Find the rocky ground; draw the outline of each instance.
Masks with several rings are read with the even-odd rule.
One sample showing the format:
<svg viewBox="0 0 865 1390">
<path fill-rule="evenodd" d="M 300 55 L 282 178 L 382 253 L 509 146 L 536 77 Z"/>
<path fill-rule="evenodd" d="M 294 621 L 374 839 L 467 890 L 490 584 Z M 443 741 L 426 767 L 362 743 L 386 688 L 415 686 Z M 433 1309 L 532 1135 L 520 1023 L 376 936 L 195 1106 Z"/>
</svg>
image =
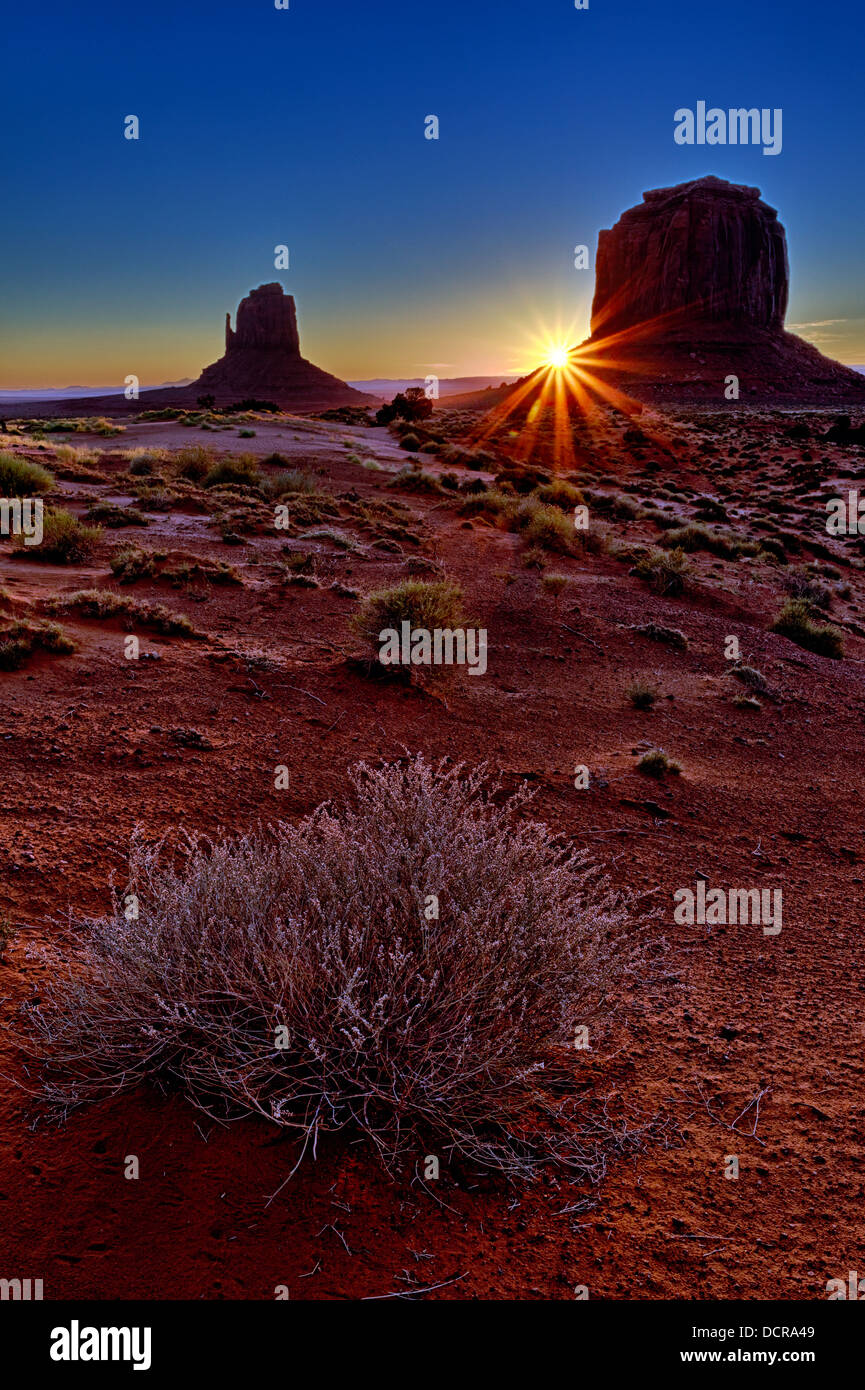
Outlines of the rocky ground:
<svg viewBox="0 0 865 1390">
<path fill-rule="evenodd" d="M 856 488 L 864 449 L 820 411 L 645 412 L 637 427 L 612 412 L 576 428 L 557 503 L 564 517 L 586 504 L 590 530 L 571 544 L 529 542 L 496 499 L 537 496 L 554 472 L 544 435 L 529 450 L 504 426 L 481 440 L 477 418 L 444 411 L 410 437 L 336 421 L 275 418 L 204 431 L 169 421 L 129 424 L 120 435 L 9 433 L 0 449 L 45 464 L 57 481 L 52 502 L 103 525 L 83 559 L 53 566 L 0 544 L 0 624 L 59 622 L 74 651 L 36 650 L 15 669 L 0 672 L 0 753 L 5 812 L 0 838 L 1 913 L 8 942 L 0 968 L 4 1031 L 0 1109 L 0 1274 L 44 1279 L 45 1297 L 269 1299 L 280 1284 L 295 1298 L 384 1297 L 430 1288 L 429 1298 L 569 1299 L 583 1285 L 592 1299 L 824 1298 L 826 1282 L 857 1266 L 862 1195 L 862 800 L 860 763 L 865 647 L 862 541 L 826 536 L 824 500 Z M 288 1181 L 294 1147 L 258 1121 L 218 1126 L 177 1097 L 143 1090 L 53 1124 L 26 1088 L 36 1080 L 13 1033 L 23 1005 L 38 1004 L 57 946 L 78 936 L 81 916 L 102 910 L 123 871 L 131 830 L 235 832 L 341 797 L 352 762 L 403 757 L 406 749 L 495 768 L 510 787 L 530 780 L 535 815 L 584 846 L 641 900 L 663 951 L 663 988 L 633 1006 L 613 1045 L 574 1060 L 574 1085 L 591 1113 L 607 1112 L 612 1133 L 651 1120 L 648 1136 L 624 1158 L 612 1142 L 606 1176 L 596 1187 L 553 1178 L 525 1191 L 445 1168 L 437 1186 L 385 1172 L 349 1135 L 333 1138 Z M 467 612 L 488 630 L 488 672 L 409 684 L 372 678 L 349 620 L 365 593 L 408 576 L 450 576 L 463 588 Z M 673 892 L 702 876 L 714 885 L 783 888 L 783 927 L 674 925 Z M 290 494 L 288 529 L 274 526 L 274 495 L 256 483 L 205 484 L 216 461 L 245 452 L 265 480 L 301 468 L 308 490 Z M 817 628 L 831 624 L 844 655 L 820 655 L 770 628 L 790 594 L 803 596 Z M 93 618 L 65 601 L 78 589 L 107 590 L 139 606 Z M 681 592 L 662 592 L 664 543 L 671 535 L 684 549 Z M 681 770 L 656 780 L 637 770 L 641 755 L 662 747 Z M 148 603 L 188 617 L 189 629 L 173 632 Z M 636 681 L 654 690 L 650 708 L 634 705 Z M 124 656 L 130 626 L 141 640 L 138 660 Z M 290 768 L 289 789 L 274 790 L 275 765 Z M 140 1179 L 123 1177 L 129 1154 L 140 1157 Z M 589 768 L 589 788 L 574 787 L 579 765 Z"/>
</svg>

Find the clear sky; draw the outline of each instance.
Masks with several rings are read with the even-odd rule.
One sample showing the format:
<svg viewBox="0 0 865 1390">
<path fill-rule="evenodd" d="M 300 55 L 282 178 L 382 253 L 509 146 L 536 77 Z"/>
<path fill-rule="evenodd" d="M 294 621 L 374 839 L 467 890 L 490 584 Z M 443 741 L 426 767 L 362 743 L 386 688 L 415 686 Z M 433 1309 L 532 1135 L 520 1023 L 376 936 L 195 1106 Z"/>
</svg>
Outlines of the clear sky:
<svg viewBox="0 0 865 1390">
<path fill-rule="evenodd" d="M 193 376 L 223 351 L 224 315 L 255 285 L 279 278 L 297 299 L 303 355 L 342 377 L 496 374 L 533 365 L 538 333 L 581 339 L 588 329 L 597 234 L 647 190 L 709 173 L 759 186 L 787 229 L 793 283 L 787 324 L 845 362 L 865 362 L 865 288 L 862 271 L 862 16 L 855 0 L 725 0 L 595 0 L 582 12 L 569 0 L 292 0 L 286 12 L 266 0 L 32 2 L 8 8 L 3 27 L 0 388 L 121 383 L 132 372 L 145 384 Z M 783 108 L 783 150 L 769 157 L 758 147 L 683 147 L 673 142 L 674 111 L 702 100 L 720 107 Z M 140 140 L 124 140 L 124 116 L 140 117 Z M 576 244 L 589 245 L 591 270 L 574 269 Z M 290 270 L 274 270 L 276 244 L 290 247 Z M 440 140 L 424 139 L 424 118 L 439 116 Z"/>
</svg>

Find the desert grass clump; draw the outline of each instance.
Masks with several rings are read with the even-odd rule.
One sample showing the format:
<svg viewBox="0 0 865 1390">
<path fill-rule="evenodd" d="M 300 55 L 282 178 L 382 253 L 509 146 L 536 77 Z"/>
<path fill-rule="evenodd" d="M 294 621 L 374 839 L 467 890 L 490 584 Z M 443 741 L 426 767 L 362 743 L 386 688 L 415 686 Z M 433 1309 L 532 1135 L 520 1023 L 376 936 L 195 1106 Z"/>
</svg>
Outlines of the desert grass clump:
<svg viewBox="0 0 865 1390">
<path fill-rule="evenodd" d="M 51 491 L 54 486 L 54 478 L 48 470 L 37 464 L 3 450 L 0 454 L 0 496 L 7 498 L 40 496 Z"/>
<path fill-rule="evenodd" d="M 762 673 L 757 669 L 746 664 L 740 662 L 730 667 L 730 674 L 749 689 L 756 692 L 764 694 L 768 692 L 768 683 Z"/>
<path fill-rule="evenodd" d="M 89 559 L 102 534 L 101 527 L 86 525 L 65 508 L 45 509 L 43 517 L 43 538 L 39 545 L 27 545 L 23 536 L 15 537 L 14 544 L 16 553 L 27 559 L 56 564 L 75 564 Z"/>
<path fill-rule="evenodd" d="M 454 629 L 463 623 L 463 597 L 461 587 L 451 580 L 428 580 L 409 578 L 392 587 L 376 590 L 367 595 L 353 621 L 355 628 L 377 655 L 380 647 L 380 633 L 386 629 L 396 629 L 399 633 L 402 621 L 408 621 L 413 629 L 423 629 L 430 632 L 436 629 Z"/>
<path fill-rule="evenodd" d="M 583 496 L 577 488 L 562 478 L 556 478 L 551 482 L 537 487 L 534 494 L 538 502 L 547 505 L 555 506 L 566 512 L 572 510 L 574 506 L 583 503 Z"/>
<path fill-rule="evenodd" d="M 828 610 L 831 606 L 834 597 L 832 588 L 817 577 L 801 569 L 790 573 L 786 578 L 785 586 L 789 594 L 795 599 L 801 599 L 813 607 Z"/>
<path fill-rule="evenodd" d="M 814 621 L 812 605 L 806 600 L 799 597 L 787 600 L 771 625 L 770 630 L 785 636 L 801 647 L 814 653 L 835 659 L 843 657 L 845 644 L 844 635 L 836 626 Z"/>
<path fill-rule="evenodd" d="M 646 677 L 638 676 L 631 681 L 627 688 L 627 698 L 634 707 L 641 710 L 648 710 L 652 708 L 659 698 L 659 691 L 657 685 Z"/>
<path fill-rule="evenodd" d="M 429 1148 L 511 1178 L 530 1179 L 549 1162 L 598 1176 L 599 1153 L 574 1097 L 574 1028 L 587 1023 L 602 1034 L 623 977 L 634 965 L 626 904 L 586 860 L 521 813 L 525 793 L 498 805 L 484 772 L 430 766 L 419 756 L 404 764 L 350 769 L 350 803 L 339 810 L 326 803 L 300 824 L 281 824 L 226 843 L 189 838 L 178 856 L 133 838 L 126 894 L 135 894 L 139 913 L 129 921 L 120 898 L 111 914 L 87 923 L 84 953 L 56 972 L 32 1012 L 44 1065 L 45 1094 L 61 1112 L 150 1082 L 179 1089 L 195 1106 L 220 1119 L 253 1114 L 297 1136 L 303 1158 L 324 1131 L 361 1135 L 387 1166 L 413 1161 Z"/>
<path fill-rule="evenodd" d="M 174 613 L 161 603 L 135 599 L 109 590 L 90 589 L 76 591 L 67 595 L 58 596 L 49 601 L 49 612 L 78 612 L 82 617 L 96 619 L 121 618 L 123 626 L 129 631 L 137 627 L 149 628 L 163 634 L 194 637 L 200 636 L 186 615 Z"/>
<path fill-rule="evenodd" d="M 400 469 L 389 482 L 390 487 L 410 492 L 440 494 L 443 489 L 439 478 L 434 474 L 421 468 L 408 466 Z"/>
<path fill-rule="evenodd" d="M 156 553 L 130 543 L 121 546 L 113 552 L 109 561 L 110 569 L 120 583 L 133 583 L 140 579 L 152 576 L 155 569 Z M 161 552 L 162 558 L 166 552 Z"/>
<path fill-rule="evenodd" d="M 226 458 L 217 462 L 207 471 L 202 480 L 202 486 L 206 488 L 223 487 L 255 487 L 262 481 L 256 459 L 248 454 L 235 458 Z"/>
<path fill-rule="evenodd" d="M 534 498 L 528 498 L 520 504 L 516 517 L 516 523 L 528 544 L 544 550 L 562 554 L 573 554 L 575 547 L 575 533 L 572 519 L 557 506 L 537 502 Z"/>
<path fill-rule="evenodd" d="M 668 552 L 657 549 L 653 549 L 638 559 L 633 572 L 655 592 L 663 596 L 675 596 L 683 593 L 689 568 L 689 563 L 683 551 L 679 547 Z"/>
<path fill-rule="evenodd" d="M 650 622 L 645 624 L 634 626 L 633 631 L 652 640 L 666 644 L 676 650 L 684 651 L 688 649 L 689 642 L 687 637 L 681 630 Z"/>
<path fill-rule="evenodd" d="M 85 521 L 97 523 L 112 529 L 119 529 L 131 526 L 145 527 L 149 524 L 147 518 L 138 510 L 130 506 L 122 506 L 106 501 L 98 501 L 91 504 L 85 514 Z"/>
<path fill-rule="evenodd" d="M 316 480 L 308 473 L 300 469 L 281 469 L 277 472 L 260 478 L 259 485 L 266 499 L 273 500 L 286 495 L 301 494 L 312 494 L 317 492 L 318 486 Z"/>
<path fill-rule="evenodd" d="M 19 620 L 6 627 L 0 634 L 0 671 L 8 672 L 19 669 L 39 649 L 55 654 L 65 655 L 75 651 L 75 642 L 55 623 L 35 623 Z"/>
<path fill-rule="evenodd" d="M 663 778 L 666 774 L 679 775 L 681 771 L 680 765 L 670 759 L 664 750 L 656 748 L 648 751 L 644 754 L 637 765 L 637 770 L 647 776 L 657 779 Z"/>
<path fill-rule="evenodd" d="M 558 573 L 550 573 L 542 574 L 540 582 L 544 591 L 557 600 L 567 587 L 567 586 L 573 582 L 570 576 Z"/>
</svg>

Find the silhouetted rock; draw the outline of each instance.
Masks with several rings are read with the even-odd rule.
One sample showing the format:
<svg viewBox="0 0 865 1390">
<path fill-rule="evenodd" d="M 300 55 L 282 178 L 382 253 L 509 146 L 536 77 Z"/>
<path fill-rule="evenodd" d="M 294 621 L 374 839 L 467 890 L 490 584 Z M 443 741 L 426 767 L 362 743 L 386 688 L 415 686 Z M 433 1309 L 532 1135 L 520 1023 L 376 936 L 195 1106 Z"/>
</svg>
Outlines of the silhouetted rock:
<svg viewBox="0 0 865 1390">
<path fill-rule="evenodd" d="M 372 399 L 310 363 L 300 355 L 299 336 L 294 298 L 286 293 L 277 281 L 257 287 L 238 306 L 235 330 L 231 328 L 230 315 L 226 314 L 226 350 L 224 356 L 206 368 L 189 389 L 191 396 L 212 395 L 217 407 L 247 398 L 271 401 L 286 409 L 321 410 L 346 405 L 372 405 Z"/>
<path fill-rule="evenodd" d="M 785 234 L 775 211 L 760 200 L 760 190 L 708 176 L 678 186 L 645 192 L 642 204 L 624 212 L 612 229 L 599 232 L 592 320 L 592 337 L 656 320 L 665 321 L 686 316 L 690 320 L 729 321 L 777 331 L 782 328 L 788 297 L 788 267 Z"/>
<path fill-rule="evenodd" d="M 865 401 L 865 376 L 821 354 L 815 346 L 784 330 L 789 278 L 785 233 L 774 209 L 760 200 L 760 190 L 708 176 L 673 187 L 645 192 L 642 204 L 625 211 L 613 227 L 599 233 L 590 339 L 583 346 L 588 371 L 632 398 L 652 403 L 702 402 L 734 407 L 761 403 L 827 405 Z"/>
</svg>

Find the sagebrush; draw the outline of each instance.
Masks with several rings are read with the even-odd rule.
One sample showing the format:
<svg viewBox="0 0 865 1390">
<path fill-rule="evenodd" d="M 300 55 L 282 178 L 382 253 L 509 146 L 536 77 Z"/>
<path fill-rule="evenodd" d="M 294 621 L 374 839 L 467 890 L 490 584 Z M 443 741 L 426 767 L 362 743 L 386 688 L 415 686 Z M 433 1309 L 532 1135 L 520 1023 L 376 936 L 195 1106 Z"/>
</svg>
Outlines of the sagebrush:
<svg viewBox="0 0 865 1390">
<path fill-rule="evenodd" d="M 173 1084 L 200 1108 L 221 1118 L 253 1113 L 299 1134 L 305 1152 L 322 1131 L 350 1129 L 367 1137 L 387 1164 L 435 1150 L 513 1176 L 530 1177 L 544 1161 L 592 1169 L 575 1096 L 575 1028 L 607 1017 L 633 959 L 634 931 L 626 931 L 627 907 L 582 856 L 523 815 L 523 793 L 498 806 L 481 770 L 434 768 L 420 758 L 374 770 L 362 763 L 350 771 L 351 802 L 338 813 L 327 803 L 298 825 L 282 824 L 221 844 L 190 838 L 181 854 L 133 839 L 128 883 L 114 913 L 87 924 L 86 945 L 51 984 L 36 1011 L 49 1098 L 62 1108 L 116 1094 L 150 1079 Z M 137 917 L 123 908 L 137 898 Z"/>
</svg>

